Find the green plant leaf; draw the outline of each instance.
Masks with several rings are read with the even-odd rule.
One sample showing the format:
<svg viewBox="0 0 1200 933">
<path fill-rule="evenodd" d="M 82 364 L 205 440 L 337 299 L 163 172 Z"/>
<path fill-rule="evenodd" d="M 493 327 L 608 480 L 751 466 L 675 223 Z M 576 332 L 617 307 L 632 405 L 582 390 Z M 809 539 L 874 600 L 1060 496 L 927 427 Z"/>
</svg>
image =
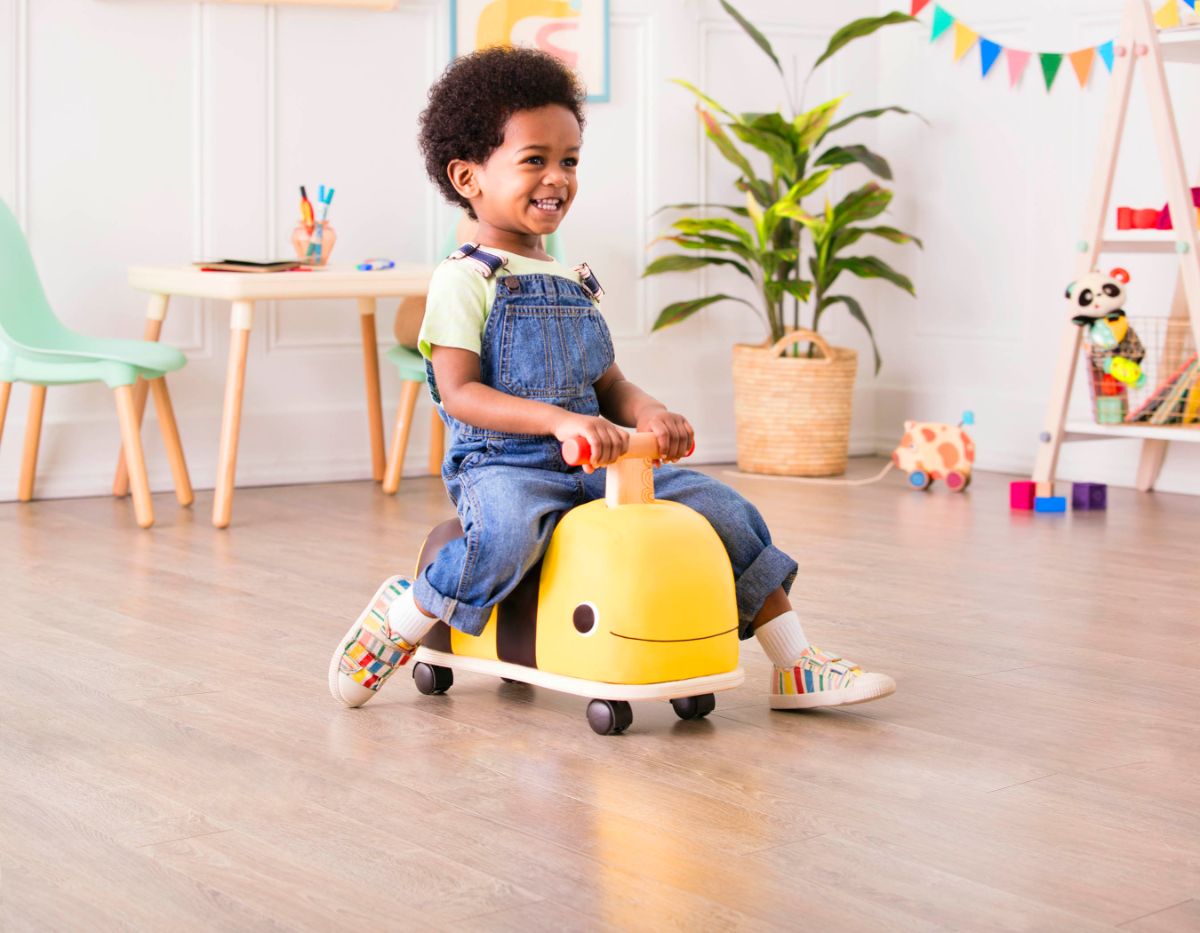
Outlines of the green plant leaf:
<svg viewBox="0 0 1200 933">
<path fill-rule="evenodd" d="M 734 122 L 740 122 L 740 118 L 735 114 L 729 111 L 722 105 L 689 82 L 682 79 L 672 79 L 672 82 L 688 90 L 711 108 L 721 113 Z"/>
<path fill-rule="evenodd" d="M 875 183 L 870 182 L 849 193 L 830 211 L 830 230 L 835 230 L 850 224 L 877 216 L 886 209 L 892 197 L 891 192 Z"/>
<path fill-rule="evenodd" d="M 744 155 L 740 152 L 726 133 L 720 123 L 707 111 L 697 106 L 698 112 L 705 127 L 705 133 L 724 157 L 742 172 L 745 178 L 752 181 L 757 179 L 753 169 Z"/>
<path fill-rule="evenodd" d="M 811 175 L 799 181 L 789 189 L 783 200 L 792 203 L 797 203 L 804 197 L 819 189 L 831 176 L 835 170 L 834 168 L 826 168 L 815 172 Z"/>
<path fill-rule="evenodd" d="M 735 260 L 722 257 L 702 256 L 668 255 L 657 259 L 651 262 L 642 273 L 643 277 L 669 272 L 688 271 L 711 265 L 728 265 L 734 267 L 743 274 L 752 278 L 750 271 L 746 266 Z"/>
<path fill-rule="evenodd" d="M 749 217 L 755 226 L 759 248 L 765 248 L 767 242 L 768 236 L 764 226 L 764 212 L 751 191 L 746 191 L 746 204 Z"/>
<path fill-rule="evenodd" d="M 730 211 L 741 216 L 747 216 L 746 208 L 741 206 L 724 204 L 714 204 L 693 202 L 664 205 L 652 212 L 651 216 L 655 216 L 660 213 L 667 210 L 676 209 L 694 210 L 695 209 L 720 209 Z"/>
<path fill-rule="evenodd" d="M 808 301 L 812 291 L 812 283 L 804 278 L 789 278 L 784 281 L 768 282 L 768 290 L 774 301 L 778 301 L 783 295 L 791 295 L 800 301 Z"/>
<path fill-rule="evenodd" d="M 729 129 L 742 141 L 765 153 L 770 159 L 777 174 L 787 178 L 793 178 L 797 172 L 796 160 L 790 140 L 773 133 L 742 124 L 732 124 Z"/>
<path fill-rule="evenodd" d="M 681 218 L 671 225 L 684 234 L 726 233 L 736 238 L 745 246 L 752 249 L 755 245 L 752 235 L 741 225 L 727 218 Z"/>
<path fill-rule="evenodd" d="M 862 325 L 869 335 L 874 356 L 874 373 L 877 377 L 881 367 L 881 359 L 873 330 L 859 302 L 851 296 L 846 295 L 826 296 L 821 303 L 821 307 L 818 312 L 836 303 L 844 303 L 852 317 Z"/>
<path fill-rule="evenodd" d="M 915 296 L 915 289 L 910 279 L 895 270 L 884 261 L 875 257 L 847 257 L 834 260 L 830 265 L 836 272 L 847 271 L 861 278 L 883 278 Z"/>
<path fill-rule="evenodd" d="M 691 250 L 715 250 L 725 252 L 732 252 L 748 262 L 758 263 L 757 252 L 752 248 L 746 246 L 742 241 L 701 234 L 691 234 L 683 236 L 669 236 L 657 238 L 675 243 L 681 248 Z"/>
<path fill-rule="evenodd" d="M 814 216 L 795 204 L 790 204 L 777 207 L 777 214 L 782 217 L 786 217 L 800 223 L 811 231 L 816 238 L 824 235 L 827 222 L 823 216 Z"/>
<path fill-rule="evenodd" d="M 721 5 L 730 16 L 736 21 L 750 37 L 768 56 L 782 75 L 783 71 L 780 63 L 769 42 L 764 35 L 726 0 L 721 0 Z"/>
<path fill-rule="evenodd" d="M 723 294 L 696 299 L 692 299 L 671 304 L 662 309 L 651 330 L 656 331 L 673 324 L 679 323 L 705 307 L 719 301 L 726 300 L 738 301 L 747 304 L 744 300 Z"/>
<path fill-rule="evenodd" d="M 793 123 L 793 128 L 796 134 L 796 149 L 801 150 L 808 150 L 824 135 L 845 96 L 845 95 L 824 103 L 796 117 Z"/>
<path fill-rule="evenodd" d="M 815 165 L 822 165 L 843 166 L 856 163 L 862 164 L 876 175 L 890 181 L 893 176 L 889 165 L 885 159 L 861 145 L 833 146 L 827 150 L 816 160 Z"/>
<path fill-rule="evenodd" d="M 854 114 L 830 125 L 825 133 L 831 133 L 859 119 L 873 119 L 890 112 L 894 112 L 909 115 L 913 115 L 917 117 L 929 126 L 929 122 L 924 117 L 914 111 L 898 106 L 889 106 L 880 108 L 863 111 Z"/>
<path fill-rule="evenodd" d="M 895 11 L 879 17 L 868 17 L 856 20 L 839 29 L 832 37 L 826 49 L 813 65 L 813 71 L 829 58 L 852 41 L 871 35 L 880 28 L 890 25 L 908 22 L 917 22 L 915 17 Z"/>
<path fill-rule="evenodd" d="M 835 238 L 834 249 L 838 250 L 854 244 L 864 236 L 869 235 L 878 236 L 891 242 L 901 244 L 912 242 L 923 249 L 923 242 L 918 238 L 892 227 L 884 226 L 877 226 L 873 227 L 847 227 L 839 231 Z"/>
</svg>

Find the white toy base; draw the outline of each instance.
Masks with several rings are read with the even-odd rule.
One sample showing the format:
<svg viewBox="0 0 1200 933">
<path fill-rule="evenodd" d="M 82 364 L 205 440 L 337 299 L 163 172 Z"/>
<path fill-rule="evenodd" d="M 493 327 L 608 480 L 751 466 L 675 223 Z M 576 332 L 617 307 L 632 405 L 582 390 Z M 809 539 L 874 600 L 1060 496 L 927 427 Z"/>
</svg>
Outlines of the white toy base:
<svg viewBox="0 0 1200 933">
<path fill-rule="evenodd" d="M 741 685 L 746 677 L 741 667 L 729 672 L 690 679 L 657 683 L 628 685 L 594 681 L 541 671 L 521 665 L 502 661 L 450 654 L 421 646 L 414 655 L 413 661 L 452 669 L 486 674 L 543 687 L 582 697 L 614 701 L 669 700 L 709 694 L 734 688 Z"/>
</svg>

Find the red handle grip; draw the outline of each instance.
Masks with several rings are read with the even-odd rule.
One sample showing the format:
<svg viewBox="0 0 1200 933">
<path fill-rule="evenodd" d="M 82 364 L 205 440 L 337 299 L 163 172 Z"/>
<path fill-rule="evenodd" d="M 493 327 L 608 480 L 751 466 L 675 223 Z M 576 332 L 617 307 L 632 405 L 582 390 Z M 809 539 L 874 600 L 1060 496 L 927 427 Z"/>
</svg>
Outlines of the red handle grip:
<svg viewBox="0 0 1200 933">
<path fill-rule="evenodd" d="M 660 455 L 657 439 L 653 433 L 644 432 L 631 434 L 628 451 L 618 459 L 634 458 L 639 459 L 657 459 Z M 592 452 L 589 444 L 585 437 L 579 436 L 562 442 L 562 456 L 565 463 L 570 466 L 581 466 L 591 462 Z M 684 456 L 691 456 L 695 448 L 694 442 Z"/>
</svg>

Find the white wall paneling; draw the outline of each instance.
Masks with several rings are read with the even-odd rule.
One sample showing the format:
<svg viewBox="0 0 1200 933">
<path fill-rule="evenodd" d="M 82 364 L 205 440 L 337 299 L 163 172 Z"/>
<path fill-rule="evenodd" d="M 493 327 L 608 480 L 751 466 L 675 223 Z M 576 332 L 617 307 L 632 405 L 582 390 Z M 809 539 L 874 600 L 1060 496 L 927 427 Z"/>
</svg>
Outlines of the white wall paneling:
<svg viewBox="0 0 1200 933">
<path fill-rule="evenodd" d="M 425 178 L 413 138 L 428 86 L 447 63 L 448 3 L 410 0 L 387 12 L 300 6 L 206 5 L 174 0 L 0 0 L 0 191 L 25 226 L 51 301 L 68 324 L 94 334 L 140 336 L 146 299 L 125 284 L 127 266 L 225 254 L 289 253 L 299 185 L 334 184 L 335 261 L 376 255 L 435 260 L 456 219 Z M 1009 91 L 1002 60 L 986 82 L 979 79 L 977 50 L 955 65 L 947 36 L 931 49 L 926 27 L 891 29 L 855 45 L 817 73 L 807 91 L 808 105 L 849 91 L 848 111 L 893 102 L 921 111 L 932 125 L 895 115 L 854 125 L 843 141 L 866 143 L 892 161 L 897 195 L 889 221 L 924 238 L 926 251 L 870 243 L 918 284 L 916 301 L 890 286 L 851 281 L 877 329 L 885 369 L 873 379 L 869 344 L 858 325 L 838 310 L 827 321 L 832 339 L 861 351 L 852 450 L 890 449 L 905 418 L 949 420 L 974 407 L 981 467 L 1029 470 L 1048 392 L 1064 284 L 1070 273 L 1108 78 L 1099 72 L 1083 93 L 1066 63 L 1048 96 L 1035 59 L 1019 91 Z M 669 202 L 733 199 L 730 170 L 703 138 L 690 95 L 669 80 L 684 77 L 738 110 L 766 110 L 784 104 L 778 74 L 714 0 L 612 0 L 612 102 L 590 107 L 577 205 L 563 230 L 571 257 L 591 262 L 609 292 L 606 304 L 624 371 L 697 424 L 701 460 L 733 459 L 730 344 L 763 337 L 759 323 L 740 305 L 718 306 L 677 327 L 653 335 L 648 330 L 663 305 L 710 290 L 747 289 L 735 275 L 639 277 L 672 213 L 650 214 Z M 260 309 L 252 337 L 238 474 L 242 484 L 354 479 L 370 475 L 356 308 L 349 303 L 312 302 Z M 228 307 L 176 299 L 163 338 L 185 349 L 190 363 L 171 383 L 196 485 L 212 486 L 228 338 Z M 97 386 L 56 389 L 49 394 L 38 493 L 43 496 L 106 493 L 119 437 L 109 392 Z M 951 9 L 984 34 L 1028 48 L 1073 48 L 1114 32 L 1119 3 L 1102 10 L 1087 0 L 1057 2 L 957 0 Z M 896 8 L 880 0 L 825 4 L 744 0 L 738 5 L 773 41 L 795 93 L 832 30 L 854 17 Z M 1137 140 L 1149 124 L 1136 109 L 1115 192 L 1120 203 L 1162 203 L 1156 161 Z M 1135 445 L 1095 444 L 1065 450 L 1063 475 L 1130 483 L 1136 461 Z M 1126 260 L 1133 275 L 1130 311 L 1165 311 L 1172 277 L 1168 258 Z M 0 456 L 0 499 L 15 495 L 26 396 L 23 387 L 15 392 Z M 1171 451 L 1161 488 L 1200 491 L 1198 450 Z M 147 421 L 147 451 L 154 488 L 170 486 L 153 419 Z M 413 473 L 423 468 L 425 399 L 411 441 Z M 1178 102 L 1193 99 L 1197 77 L 1172 68 Z M 385 368 L 383 387 L 389 426 L 399 386 Z M 389 346 L 392 305 L 379 307 L 380 345 Z M 1187 156 L 1199 160 L 1200 133 L 1184 121 Z M 835 195 L 863 182 L 863 172 L 839 175 Z"/>
</svg>

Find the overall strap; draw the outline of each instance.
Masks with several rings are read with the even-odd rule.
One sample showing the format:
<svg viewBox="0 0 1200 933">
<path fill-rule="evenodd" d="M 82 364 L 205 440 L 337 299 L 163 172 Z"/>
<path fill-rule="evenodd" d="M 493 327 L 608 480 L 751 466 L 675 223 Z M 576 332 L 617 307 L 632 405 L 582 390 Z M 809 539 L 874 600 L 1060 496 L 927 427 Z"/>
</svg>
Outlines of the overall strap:
<svg viewBox="0 0 1200 933">
<path fill-rule="evenodd" d="M 598 301 L 603 296 L 604 291 L 599 282 L 587 263 L 582 263 L 574 267 L 574 271 L 580 276 L 580 284 L 582 288 L 593 300 Z"/>
<path fill-rule="evenodd" d="M 469 242 L 464 244 L 449 255 L 448 260 L 459 260 L 466 259 L 477 272 L 486 279 L 491 277 L 507 264 L 506 259 L 483 250 L 475 242 Z"/>
</svg>

